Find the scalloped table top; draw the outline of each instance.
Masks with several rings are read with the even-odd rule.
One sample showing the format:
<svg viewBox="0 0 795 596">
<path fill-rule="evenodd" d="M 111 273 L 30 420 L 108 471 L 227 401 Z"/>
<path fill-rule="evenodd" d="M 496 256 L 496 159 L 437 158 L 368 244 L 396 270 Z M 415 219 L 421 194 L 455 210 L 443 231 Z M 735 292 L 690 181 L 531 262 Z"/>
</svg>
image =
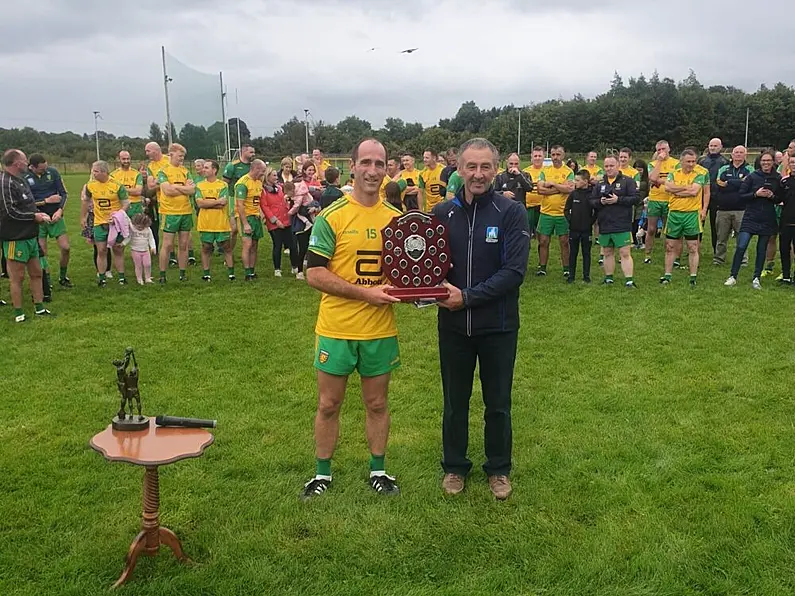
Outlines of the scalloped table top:
<svg viewBox="0 0 795 596">
<path fill-rule="evenodd" d="M 122 461 L 144 466 L 156 466 L 168 464 L 187 458 L 199 457 L 209 445 L 213 443 L 214 437 L 209 431 L 202 429 L 171 427 L 156 427 L 154 417 L 150 417 L 148 429 L 137 431 L 122 431 L 114 430 L 111 425 L 91 439 L 90 446 L 101 453 L 109 461 Z"/>
</svg>

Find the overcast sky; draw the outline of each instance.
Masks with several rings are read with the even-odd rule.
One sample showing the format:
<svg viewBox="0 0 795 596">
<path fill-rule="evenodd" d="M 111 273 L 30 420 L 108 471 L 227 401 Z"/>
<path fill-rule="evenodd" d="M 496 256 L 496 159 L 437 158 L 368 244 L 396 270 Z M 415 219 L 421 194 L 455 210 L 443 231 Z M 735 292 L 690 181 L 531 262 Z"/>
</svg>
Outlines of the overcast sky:
<svg viewBox="0 0 795 596">
<path fill-rule="evenodd" d="M 752 92 L 762 83 L 795 85 L 795 50 L 791 50 L 791 19 L 767 18 L 755 27 L 747 0 L 704 2 L 675 0 L 648 3 L 602 0 L 582 8 L 569 2 L 541 2 L 534 0 L 265 0 L 138 0 L 119 11 L 107 0 L 38 0 L 6 7 L 0 20 L 0 59 L 4 73 L 0 101 L 0 127 L 31 127 L 53 131 L 93 132 L 93 110 L 102 111 L 101 128 L 117 134 L 146 135 L 151 121 L 165 122 L 160 46 L 192 68 L 215 75 L 222 70 L 230 96 L 230 116 L 240 114 L 255 136 L 270 134 L 293 115 L 303 118 L 303 108 L 309 108 L 314 119 L 333 123 L 353 113 L 380 127 L 388 115 L 429 125 L 452 116 L 463 101 L 473 99 L 483 108 L 513 103 L 518 105 L 581 93 L 588 98 L 606 90 L 616 69 L 624 79 L 655 71 L 679 81 L 693 68 L 703 84 L 733 85 Z M 178 90 L 174 118 L 177 122 L 189 109 L 183 88 Z M 213 101 L 201 93 L 194 106 Z M 174 87 L 190 77 L 175 75 Z M 399 54 L 400 49 L 420 48 L 412 54 Z"/>
</svg>

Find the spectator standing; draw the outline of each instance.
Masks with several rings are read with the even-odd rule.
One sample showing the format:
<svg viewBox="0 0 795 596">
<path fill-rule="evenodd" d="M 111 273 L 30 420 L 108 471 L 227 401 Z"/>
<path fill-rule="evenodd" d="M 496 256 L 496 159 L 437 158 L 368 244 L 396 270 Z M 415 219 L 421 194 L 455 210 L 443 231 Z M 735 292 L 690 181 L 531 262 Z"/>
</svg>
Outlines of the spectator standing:
<svg viewBox="0 0 795 596">
<path fill-rule="evenodd" d="M 275 277 L 282 277 L 281 265 L 283 248 L 289 251 L 291 263 L 291 272 L 296 276 L 299 272 L 301 264 L 291 227 L 291 217 L 289 213 L 289 207 L 282 188 L 278 183 L 278 172 L 268 167 L 265 176 L 262 197 L 260 204 L 268 232 L 272 240 L 272 255 Z"/>
</svg>

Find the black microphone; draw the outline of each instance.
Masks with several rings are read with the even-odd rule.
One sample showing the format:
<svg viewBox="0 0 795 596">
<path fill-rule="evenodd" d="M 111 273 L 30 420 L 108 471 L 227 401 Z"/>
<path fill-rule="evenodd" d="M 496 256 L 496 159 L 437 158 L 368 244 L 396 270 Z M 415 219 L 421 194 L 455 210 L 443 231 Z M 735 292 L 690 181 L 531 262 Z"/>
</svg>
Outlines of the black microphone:
<svg viewBox="0 0 795 596">
<path fill-rule="evenodd" d="M 216 428 L 217 424 L 217 420 L 213 420 L 167 416 L 161 416 L 156 417 L 155 422 L 157 427 L 171 427 L 194 428 Z"/>
</svg>

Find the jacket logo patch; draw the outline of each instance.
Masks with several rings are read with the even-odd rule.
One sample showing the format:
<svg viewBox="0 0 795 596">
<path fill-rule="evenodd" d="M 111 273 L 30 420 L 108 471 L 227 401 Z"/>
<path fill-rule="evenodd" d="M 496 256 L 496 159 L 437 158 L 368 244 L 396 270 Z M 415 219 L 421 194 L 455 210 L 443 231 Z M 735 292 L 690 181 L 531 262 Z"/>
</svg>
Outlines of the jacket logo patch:
<svg viewBox="0 0 795 596">
<path fill-rule="evenodd" d="M 486 234 L 485 241 L 488 243 L 494 243 L 498 242 L 498 238 L 499 232 L 498 227 L 486 227 Z"/>
</svg>

